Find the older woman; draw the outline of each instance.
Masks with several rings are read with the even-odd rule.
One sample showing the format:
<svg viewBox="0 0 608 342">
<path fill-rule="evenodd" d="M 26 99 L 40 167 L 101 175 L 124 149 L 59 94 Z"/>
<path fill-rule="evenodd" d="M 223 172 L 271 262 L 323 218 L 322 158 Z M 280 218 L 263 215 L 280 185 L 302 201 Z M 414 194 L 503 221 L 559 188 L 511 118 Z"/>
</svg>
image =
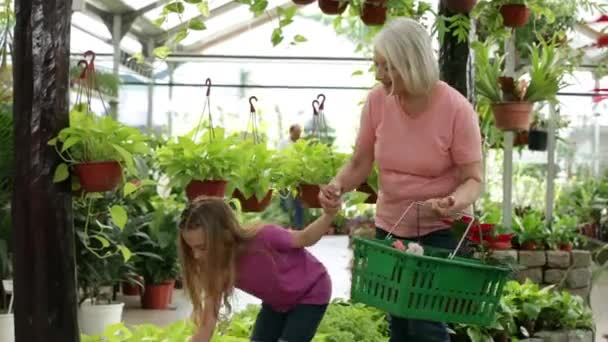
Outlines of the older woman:
<svg viewBox="0 0 608 342">
<path fill-rule="evenodd" d="M 370 92 L 362 112 L 359 131 L 353 157 L 330 183 L 323 187 L 319 196 L 322 204 L 327 207 L 338 206 L 340 194 L 352 190 L 365 181 L 375 160 L 379 167 L 380 187 L 376 214 L 377 238 L 383 238 L 390 232 L 398 238 L 420 240 L 423 245 L 454 249 L 457 243 L 449 227 L 440 219 L 470 208 L 482 192 L 481 137 L 476 114 L 470 103 L 456 90 L 439 79 L 438 66 L 433 54 L 430 37 L 422 25 L 410 19 L 395 19 L 385 26 L 374 40 L 376 79 L 381 83 Z M 450 341 L 445 323 L 390 317 L 391 342 L 416 341 Z M 424 201 L 427 205 L 412 210 L 398 223 L 404 211 L 413 201 Z"/>
</svg>

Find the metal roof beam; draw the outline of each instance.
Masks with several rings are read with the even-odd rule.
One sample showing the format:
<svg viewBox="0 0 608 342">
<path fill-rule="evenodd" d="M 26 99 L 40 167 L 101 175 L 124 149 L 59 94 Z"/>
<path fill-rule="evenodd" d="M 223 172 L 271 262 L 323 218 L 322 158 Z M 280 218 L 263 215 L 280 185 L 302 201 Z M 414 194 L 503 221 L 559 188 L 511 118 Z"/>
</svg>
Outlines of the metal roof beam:
<svg viewBox="0 0 608 342">
<path fill-rule="evenodd" d="M 279 8 L 287 9 L 291 7 L 297 7 L 290 1 L 288 1 L 266 12 L 265 14 L 234 25 L 208 37 L 198 42 L 186 46 L 180 50 L 187 52 L 199 52 L 230 39 L 248 30 L 253 29 L 265 24 L 278 17 L 278 12 Z"/>
<path fill-rule="evenodd" d="M 146 13 L 159 7 L 163 6 L 171 1 L 172 0 L 159 0 L 157 1 L 134 11 L 128 14 L 131 15 L 140 16 Z"/>
</svg>

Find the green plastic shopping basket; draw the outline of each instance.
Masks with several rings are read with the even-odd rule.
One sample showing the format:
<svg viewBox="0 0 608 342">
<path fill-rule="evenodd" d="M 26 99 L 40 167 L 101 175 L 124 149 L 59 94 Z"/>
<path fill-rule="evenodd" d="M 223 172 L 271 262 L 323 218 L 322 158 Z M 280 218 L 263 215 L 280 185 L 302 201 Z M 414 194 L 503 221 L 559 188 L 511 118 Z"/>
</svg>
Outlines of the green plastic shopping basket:
<svg viewBox="0 0 608 342">
<path fill-rule="evenodd" d="M 510 268 L 483 264 L 477 260 L 455 256 L 475 219 L 472 219 L 454 252 L 424 246 L 424 255 L 417 255 L 393 248 L 391 234 L 385 240 L 374 240 L 354 237 L 354 258 L 352 274 L 351 297 L 353 301 L 368 305 L 402 318 L 420 319 L 450 323 L 463 323 L 481 325 L 488 325 L 492 323 L 505 283 L 510 272 Z M 410 205 L 395 226 L 399 223 L 411 206 Z"/>
</svg>

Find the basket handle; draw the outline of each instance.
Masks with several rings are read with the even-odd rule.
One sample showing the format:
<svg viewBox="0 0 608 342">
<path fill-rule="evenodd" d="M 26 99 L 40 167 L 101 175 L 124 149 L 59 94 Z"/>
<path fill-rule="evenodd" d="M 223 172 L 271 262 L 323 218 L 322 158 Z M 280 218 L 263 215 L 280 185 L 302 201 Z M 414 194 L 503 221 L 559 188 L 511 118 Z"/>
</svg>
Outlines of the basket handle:
<svg viewBox="0 0 608 342">
<path fill-rule="evenodd" d="M 457 214 L 471 218 L 471 219 L 464 233 L 458 243 L 455 249 L 449 254 L 448 259 L 453 259 L 456 255 L 460 249 L 471 228 L 475 222 L 475 218 L 474 214 L 470 214 L 462 211 L 458 211 L 453 214 Z M 414 201 L 406 208 L 400 217 L 394 225 L 393 225 L 385 238 L 387 240 L 391 238 L 394 231 L 399 224 L 410 210 L 415 205 L 420 207 L 428 205 L 427 203 L 420 201 Z"/>
</svg>

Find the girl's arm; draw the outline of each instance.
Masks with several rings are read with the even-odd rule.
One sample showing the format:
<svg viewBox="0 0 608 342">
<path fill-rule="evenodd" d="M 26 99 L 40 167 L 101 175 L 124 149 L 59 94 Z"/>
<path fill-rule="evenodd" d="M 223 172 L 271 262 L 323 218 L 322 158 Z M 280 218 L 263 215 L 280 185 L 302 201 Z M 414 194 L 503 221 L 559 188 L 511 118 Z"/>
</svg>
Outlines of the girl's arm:
<svg viewBox="0 0 608 342">
<path fill-rule="evenodd" d="M 325 209 L 323 215 L 309 225 L 304 229 L 300 231 L 292 231 L 293 241 L 293 246 L 297 248 L 308 247 L 313 245 L 318 242 L 321 238 L 329 229 L 334 218 L 339 211 L 339 207 L 334 209 Z"/>
<path fill-rule="evenodd" d="M 217 320 L 220 305 L 220 301 L 208 298 L 205 301 L 203 309 L 202 323 L 198 330 L 196 334 L 192 337 L 191 342 L 210 342 L 213 335 Z"/>
</svg>

